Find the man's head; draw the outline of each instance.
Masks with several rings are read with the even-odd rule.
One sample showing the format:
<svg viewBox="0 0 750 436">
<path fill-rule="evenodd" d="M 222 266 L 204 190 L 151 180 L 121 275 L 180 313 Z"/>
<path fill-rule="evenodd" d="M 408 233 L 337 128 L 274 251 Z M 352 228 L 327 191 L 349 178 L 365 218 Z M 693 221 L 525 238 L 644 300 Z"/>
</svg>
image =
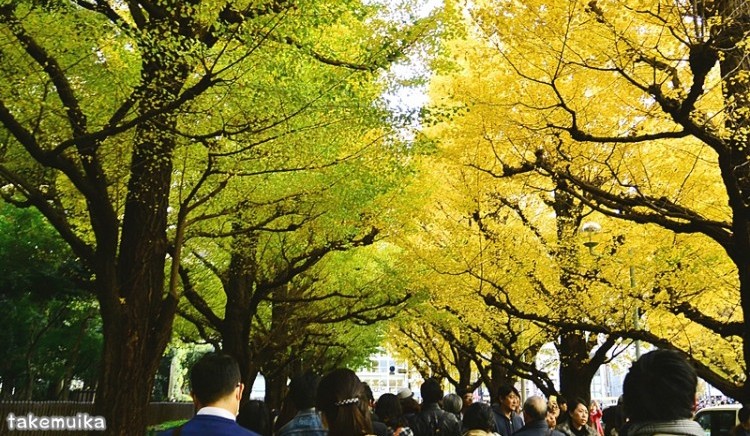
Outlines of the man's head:
<svg viewBox="0 0 750 436">
<path fill-rule="evenodd" d="M 193 365 L 190 376 L 192 397 L 195 404 L 198 409 L 208 406 L 222 407 L 233 413 L 237 413 L 242 393 L 244 387 L 240 380 L 240 372 L 238 362 L 232 357 L 226 354 L 210 353 L 205 355 Z"/>
<path fill-rule="evenodd" d="M 694 410 L 697 382 L 696 372 L 681 354 L 673 350 L 655 350 L 641 356 L 631 367 L 624 380 L 623 387 L 623 397 L 626 415 L 634 422 L 653 421 L 666 421 L 680 419 L 691 419 Z"/>
<path fill-rule="evenodd" d="M 566 398 L 562 396 L 558 396 L 557 399 L 557 403 L 561 413 L 567 413 L 568 409 L 567 399 Z"/>
<path fill-rule="evenodd" d="M 498 392 L 498 399 L 502 408 L 507 414 L 516 409 L 520 401 L 520 395 L 517 389 L 513 386 L 508 384 L 504 384 L 499 387 Z"/>
<path fill-rule="evenodd" d="M 462 388 L 457 391 L 457 394 L 461 397 L 462 401 L 462 410 L 464 410 L 473 403 L 473 389 L 469 386 L 465 386 L 467 387 Z"/>
<path fill-rule="evenodd" d="M 544 398 L 537 396 L 530 396 L 524 403 L 523 408 L 524 422 L 529 423 L 544 420 L 547 418 L 547 403 Z"/>
<path fill-rule="evenodd" d="M 290 382 L 289 387 L 289 395 L 292 402 L 297 410 L 301 410 L 313 408 L 315 405 L 316 395 L 320 377 L 312 372 L 307 372 L 303 374 L 293 377 Z"/>
<path fill-rule="evenodd" d="M 433 378 L 429 378 L 421 385 L 420 390 L 423 399 L 423 403 L 428 404 L 438 403 L 442 399 L 443 395 L 443 391 L 438 380 Z"/>
</svg>

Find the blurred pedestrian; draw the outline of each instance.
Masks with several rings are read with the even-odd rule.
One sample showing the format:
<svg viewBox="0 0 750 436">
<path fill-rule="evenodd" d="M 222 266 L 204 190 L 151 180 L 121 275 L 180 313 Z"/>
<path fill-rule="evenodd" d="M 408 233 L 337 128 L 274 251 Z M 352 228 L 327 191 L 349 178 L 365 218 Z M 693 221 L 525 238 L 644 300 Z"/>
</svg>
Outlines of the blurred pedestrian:
<svg viewBox="0 0 750 436">
<path fill-rule="evenodd" d="M 387 426 L 389 433 L 395 436 L 413 436 L 413 432 L 409 426 L 407 421 L 402 412 L 401 404 L 397 396 L 389 393 L 385 393 L 378 398 L 375 407 L 375 411 L 383 423 Z"/>
</svg>

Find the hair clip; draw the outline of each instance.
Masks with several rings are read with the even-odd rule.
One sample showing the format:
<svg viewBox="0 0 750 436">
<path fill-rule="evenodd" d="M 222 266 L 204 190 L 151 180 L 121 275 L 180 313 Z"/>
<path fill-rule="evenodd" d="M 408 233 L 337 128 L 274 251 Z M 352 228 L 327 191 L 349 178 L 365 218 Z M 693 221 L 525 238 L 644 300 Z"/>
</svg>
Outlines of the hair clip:
<svg viewBox="0 0 750 436">
<path fill-rule="evenodd" d="M 335 406 L 340 406 L 358 403 L 359 402 L 359 398 L 358 398 L 354 397 L 356 398 L 351 398 L 340 401 L 334 403 Z"/>
</svg>

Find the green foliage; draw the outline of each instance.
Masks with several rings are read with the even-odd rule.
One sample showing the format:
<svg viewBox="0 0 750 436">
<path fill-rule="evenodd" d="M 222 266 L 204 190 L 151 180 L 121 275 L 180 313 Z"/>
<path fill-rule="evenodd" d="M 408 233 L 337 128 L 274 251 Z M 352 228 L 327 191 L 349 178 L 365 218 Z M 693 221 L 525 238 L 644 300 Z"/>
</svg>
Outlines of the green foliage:
<svg viewBox="0 0 750 436">
<path fill-rule="evenodd" d="M 19 209 L 5 203 L 0 203 L 0 302 L 6 309 L 0 320 L 0 345 L 7 353 L 0 366 L 0 380 L 3 385 L 2 396 L 19 398 L 54 399 L 62 398 L 60 389 L 67 389 L 73 377 L 90 387 L 96 384 L 102 339 L 97 306 L 85 291 L 87 278 L 65 244 L 38 212 L 32 209 Z"/>
<path fill-rule="evenodd" d="M 147 436 L 155 436 L 161 432 L 168 430 L 173 429 L 182 425 L 189 420 L 175 420 L 173 421 L 168 421 L 152 426 L 148 427 L 147 432 L 146 431 Z"/>
</svg>

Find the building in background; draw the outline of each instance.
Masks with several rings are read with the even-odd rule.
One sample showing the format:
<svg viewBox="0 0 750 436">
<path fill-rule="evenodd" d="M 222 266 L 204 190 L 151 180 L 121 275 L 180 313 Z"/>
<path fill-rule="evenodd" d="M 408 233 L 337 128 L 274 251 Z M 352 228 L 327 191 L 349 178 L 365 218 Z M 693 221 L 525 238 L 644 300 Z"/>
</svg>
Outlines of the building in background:
<svg viewBox="0 0 750 436">
<path fill-rule="evenodd" d="M 404 387 L 408 387 L 418 396 L 418 387 L 421 383 L 421 378 L 417 371 L 411 370 L 407 362 L 398 360 L 384 353 L 379 353 L 370 357 L 371 363 L 370 367 L 362 368 L 356 372 L 360 380 L 368 384 L 371 388 L 376 400 L 381 394 L 388 393 L 396 394 L 398 390 Z"/>
</svg>

